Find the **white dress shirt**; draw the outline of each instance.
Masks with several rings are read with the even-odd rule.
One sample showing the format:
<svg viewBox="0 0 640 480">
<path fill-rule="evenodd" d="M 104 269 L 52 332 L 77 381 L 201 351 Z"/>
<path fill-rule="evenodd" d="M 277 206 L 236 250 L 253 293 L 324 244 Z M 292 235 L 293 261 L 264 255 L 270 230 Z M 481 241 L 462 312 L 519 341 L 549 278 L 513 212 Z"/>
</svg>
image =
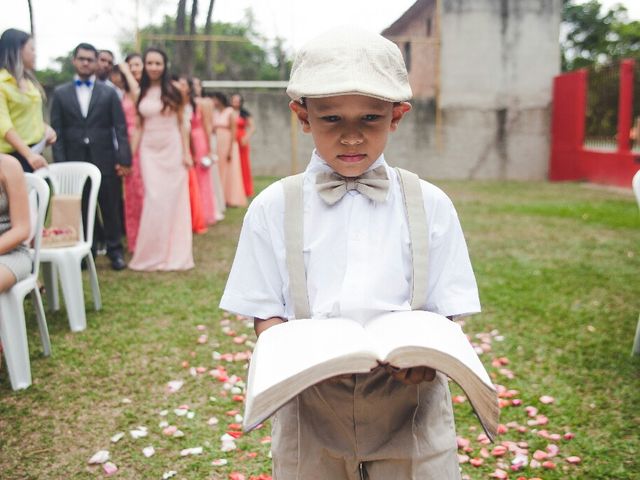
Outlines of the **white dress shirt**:
<svg viewBox="0 0 640 480">
<path fill-rule="evenodd" d="M 91 83 L 90 87 L 84 84 L 80 85 L 75 85 L 75 88 L 77 97 L 83 117 L 87 118 L 90 101 L 93 89 L 96 79 L 95 75 L 93 75 L 88 79 Z M 74 77 L 74 82 L 81 79 L 76 74 Z"/>
<path fill-rule="evenodd" d="M 412 267 L 408 229 L 401 188 L 396 171 L 388 166 L 382 155 L 369 169 L 384 165 L 390 178 L 390 188 L 385 202 L 376 203 L 353 189 L 333 206 L 328 206 L 315 191 L 315 178 L 319 171 L 332 171 L 315 151 L 304 175 L 304 252 L 310 308 L 314 318 L 345 316 L 362 319 L 385 312 L 410 310 Z M 260 318 L 279 317 L 290 319 L 294 316 L 289 293 L 289 278 L 286 266 L 284 234 L 284 195 L 281 183 L 276 182 L 258 195 L 252 202 L 245 217 L 234 262 L 219 307 L 236 313 Z M 427 303 L 422 309 L 448 316 L 480 312 L 478 292 L 465 241 L 455 208 L 444 192 L 426 181 L 421 181 L 429 235 L 429 255 Z"/>
</svg>

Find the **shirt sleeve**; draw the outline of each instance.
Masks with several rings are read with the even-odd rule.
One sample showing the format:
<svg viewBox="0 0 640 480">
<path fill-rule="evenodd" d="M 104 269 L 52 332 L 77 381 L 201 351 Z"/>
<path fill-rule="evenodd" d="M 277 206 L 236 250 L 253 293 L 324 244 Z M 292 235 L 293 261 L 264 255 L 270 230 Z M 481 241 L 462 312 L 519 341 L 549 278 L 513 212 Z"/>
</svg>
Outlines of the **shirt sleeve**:
<svg viewBox="0 0 640 480">
<path fill-rule="evenodd" d="M 0 89 L 0 135 L 3 139 L 9 130 L 15 127 L 14 126 L 11 120 L 7 99 L 6 92 Z"/>
<path fill-rule="evenodd" d="M 245 216 L 234 260 L 220 304 L 220 308 L 239 314 L 264 319 L 272 317 L 286 318 L 285 299 L 283 293 L 285 289 L 281 266 L 284 255 L 278 241 L 278 217 L 282 218 L 284 214 L 284 206 L 273 206 L 263 200 L 278 193 L 276 189 L 282 190 L 279 184 L 270 187 L 253 200 Z"/>
<path fill-rule="evenodd" d="M 425 195 L 425 209 L 427 213 L 430 227 L 429 263 L 427 305 L 427 310 L 446 316 L 456 316 L 481 312 L 477 286 L 466 243 L 457 213 L 450 199 L 442 191 L 431 185 L 423 183 L 423 193 L 430 188 L 435 190 L 429 195 Z"/>
</svg>

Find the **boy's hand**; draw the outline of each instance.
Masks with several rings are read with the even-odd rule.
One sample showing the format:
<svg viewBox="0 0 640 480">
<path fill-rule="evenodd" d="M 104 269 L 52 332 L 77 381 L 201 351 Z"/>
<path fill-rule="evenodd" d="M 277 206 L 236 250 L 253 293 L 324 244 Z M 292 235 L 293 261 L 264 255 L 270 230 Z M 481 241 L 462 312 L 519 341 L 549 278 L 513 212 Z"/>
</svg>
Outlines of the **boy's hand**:
<svg viewBox="0 0 640 480">
<path fill-rule="evenodd" d="M 408 385 L 416 385 L 426 381 L 429 382 L 435 378 L 436 372 L 433 368 L 423 366 L 404 369 L 399 369 L 394 367 L 389 364 L 381 364 L 390 375 L 396 380 Z"/>
</svg>

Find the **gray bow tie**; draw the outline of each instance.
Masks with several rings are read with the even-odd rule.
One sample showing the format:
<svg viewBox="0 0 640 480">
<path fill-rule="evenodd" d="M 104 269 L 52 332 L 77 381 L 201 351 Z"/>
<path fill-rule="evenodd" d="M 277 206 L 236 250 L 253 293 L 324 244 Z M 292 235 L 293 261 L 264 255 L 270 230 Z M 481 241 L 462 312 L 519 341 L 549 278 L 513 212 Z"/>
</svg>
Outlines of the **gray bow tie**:
<svg viewBox="0 0 640 480">
<path fill-rule="evenodd" d="M 386 170 L 384 166 L 380 166 L 364 173 L 358 177 L 344 177 L 334 172 L 322 172 L 317 175 L 316 180 L 316 189 L 321 198 L 329 205 L 333 205 L 339 201 L 345 194 L 348 190 L 355 190 L 372 200 L 378 202 L 385 202 L 389 186 L 389 181 Z"/>
</svg>

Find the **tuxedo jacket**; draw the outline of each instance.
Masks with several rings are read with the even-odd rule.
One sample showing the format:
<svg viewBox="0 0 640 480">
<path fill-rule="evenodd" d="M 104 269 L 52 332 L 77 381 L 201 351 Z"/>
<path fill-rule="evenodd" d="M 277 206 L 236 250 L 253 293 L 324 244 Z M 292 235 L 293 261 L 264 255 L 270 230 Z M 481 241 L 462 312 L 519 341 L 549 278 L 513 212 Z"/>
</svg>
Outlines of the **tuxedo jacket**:
<svg viewBox="0 0 640 480">
<path fill-rule="evenodd" d="M 97 81 L 94 84 L 88 110 L 87 117 L 83 117 L 77 95 L 74 81 L 59 85 L 54 91 L 51 103 L 50 122 L 57 134 L 57 141 L 53 145 L 53 154 L 55 162 L 74 161 L 87 161 L 96 165 L 104 176 L 116 175 L 115 164 L 131 166 L 131 151 L 128 139 L 126 123 L 121 103 L 114 88 Z"/>
</svg>

